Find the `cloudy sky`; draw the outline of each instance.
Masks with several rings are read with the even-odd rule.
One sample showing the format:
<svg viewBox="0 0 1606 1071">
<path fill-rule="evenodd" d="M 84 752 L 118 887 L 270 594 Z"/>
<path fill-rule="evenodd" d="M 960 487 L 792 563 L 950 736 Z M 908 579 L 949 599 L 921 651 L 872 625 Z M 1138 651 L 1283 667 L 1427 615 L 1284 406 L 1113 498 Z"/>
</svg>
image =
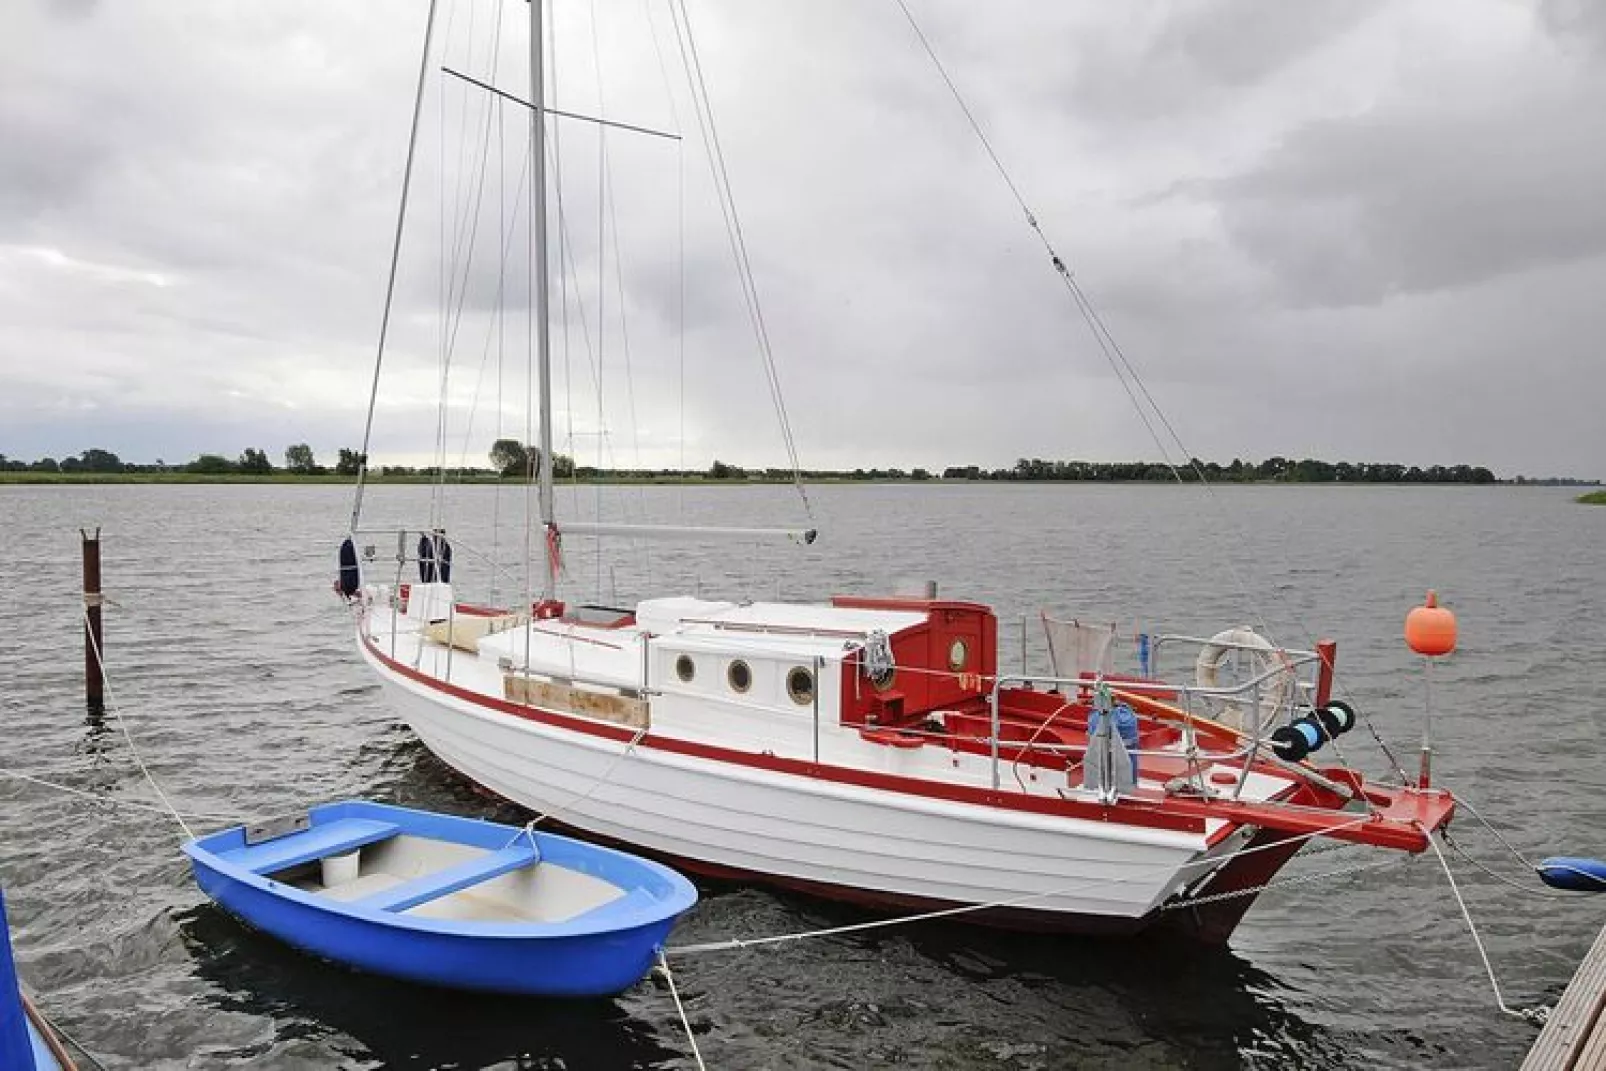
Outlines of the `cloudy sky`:
<svg viewBox="0 0 1606 1071">
<path fill-rule="evenodd" d="M 1207 458 L 1295 456 L 1488 465 L 1501 473 L 1606 475 L 1606 6 L 1590 0 L 1094 2 L 908 0 L 1027 200 L 1192 453 Z M 10 0 L 0 41 L 0 453 L 28 458 L 101 446 L 142 462 L 308 441 L 323 456 L 360 441 L 427 3 L 395 0 Z M 686 0 L 801 460 L 805 466 L 1005 464 L 1020 456 L 1126 459 L 1160 454 L 893 0 Z M 556 121 L 567 246 L 554 309 L 559 447 L 625 464 L 783 463 L 784 453 L 711 178 L 666 0 L 554 0 L 555 106 L 686 134 L 680 142 Z M 430 80 L 373 452 L 391 459 L 480 461 L 496 432 L 523 435 L 528 341 L 527 121 L 436 70 Z M 524 4 L 441 0 L 434 59 L 527 94 Z M 445 352 L 446 433 L 437 432 Z"/>
</svg>

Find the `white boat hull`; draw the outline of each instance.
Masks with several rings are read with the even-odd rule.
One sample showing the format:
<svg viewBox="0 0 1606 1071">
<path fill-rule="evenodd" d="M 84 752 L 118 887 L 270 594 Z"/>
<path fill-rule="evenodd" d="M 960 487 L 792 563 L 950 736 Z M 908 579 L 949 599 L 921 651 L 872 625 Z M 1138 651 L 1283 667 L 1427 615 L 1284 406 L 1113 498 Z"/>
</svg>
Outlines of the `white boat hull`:
<svg viewBox="0 0 1606 1071">
<path fill-rule="evenodd" d="M 841 893 L 860 901 L 931 905 L 998 905 L 998 915 L 1053 928 L 1129 931 L 1143 927 L 1166 897 L 1220 864 L 1226 843 L 1210 848 L 1203 833 L 1145 828 L 953 801 L 753 767 L 645 746 L 596 735 L 524 718 L 404 675 L 364 649 L 397 711 L 432 752 L 473 782 L 564 825 L 685 862 L 700 870 L 757 875 L 778 883 Z"/>
</svg>

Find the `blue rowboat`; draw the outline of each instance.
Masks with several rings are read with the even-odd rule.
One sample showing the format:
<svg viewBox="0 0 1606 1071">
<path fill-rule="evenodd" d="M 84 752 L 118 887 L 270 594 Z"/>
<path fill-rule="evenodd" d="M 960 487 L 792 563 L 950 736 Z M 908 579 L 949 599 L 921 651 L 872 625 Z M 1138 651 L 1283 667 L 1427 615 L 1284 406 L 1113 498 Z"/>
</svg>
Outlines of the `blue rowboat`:
<svg viewBox="0 0 1606 1071">
<path fill-rule="evenodd" d="M 696 903 L 696 890 L 682 875 L 657 863 L 562 836 L 360 800 L 317 806 L 303 817 L 265 827 L 235 827 L 185 844 L 199 886 L 210 898 L 243 922 L 306 952 L 367 972 L 443 987 L 543 996 L 582 997 L 621 993 L 646 975 L 676 919 Z"/>
<path fill-rule="evenodd" d="M 0 892 L 0 1067 L 8 1071 L 73 1071 L 74 1066 L 57 1037 L 22 995 L 13 960 L 3 894 Z"/>
</svg>

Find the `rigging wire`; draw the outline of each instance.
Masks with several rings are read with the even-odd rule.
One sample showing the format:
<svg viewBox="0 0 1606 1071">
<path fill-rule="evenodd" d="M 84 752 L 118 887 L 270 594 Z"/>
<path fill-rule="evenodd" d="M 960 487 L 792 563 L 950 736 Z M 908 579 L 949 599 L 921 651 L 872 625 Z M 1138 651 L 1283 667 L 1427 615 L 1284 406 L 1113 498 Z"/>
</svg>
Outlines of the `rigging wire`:
<svg viewBox="0 0 1606 1071">
<path fill-rule="evenodd" d="M 464 432 L 459 464 L 461 468 L 467 468 L 474 424 L 486 369 L 494 344 L 498 359 L 497 398 L 498 415 L 496 435 L 502 438 L 503 372 L 503 329 L 505 321 L 505 277 L 508 260 L 513 250 L 513 239 L 517 221 L 521 214 L 522 198 L 528 177 L 529 154 L 526 148 L 520 174 L 514 191 L 514 206 L 511 220 L 501 224 L 504 236 L 498 269 L 497 316 L 488 327 L 479 370 Z"/>
<path fill-rule="evenodd" d="M 678 422 L 677 438 L 678 450 L 677 469 L 682 473 L 686 472 L 685 457 L 685 312 L 686 288 L 685 255 L 685 168 L 684 138 L 676 144 L 677 250 L 677 302 L 676 325 L 677 348 Z M 673 128 L 678 131 L 682 129 L 680 114 L 671 82 L 650 0 L 642 0 L 642 8 L 647 24 Z M 677 515 L 684 523 L 685 503 L 685 483 L 682 479 L 677 488 Z"/>
<path fill-rule="evenodd" d="M 442 358 L 438 400 L 436 441 L 437 471 L 431 509 L 431 528 L 444 526 L 449 397 L 448 393 L 450 369 L 463 314 L 476 249 L 488 168 L 492 124 L 498 114 L 499 100 L 487 96 L 484 121 L 479 142 L 479 152 L 472 209 L 465 207 L 468 224 L 466 247 L 454 248 L 452 273 L 448 301 L 455 297 L 455 308 L 449 310 L 450 328 Z M 499 66 L 502 25 L 502 6 L 498 5 L 490 46 L 489 76 L 493 83 Z M 460 250 L 462 277 L 459 285 L 456 270 Z"/>
<path fill-rule="evenodd" d="M 385 347 L 392 310 L 413 169 L 437 5 L 437 0 L 431 0 L 428 10 L 413 112 L 410 127 L 407 153 L 376 355 L 361 449 L 359 453 L 350 530 L 353 534 L 360 525 L 363 492 Z"/>
<path fill-rule="evenodd" d="M 605 232 L 611 236 L 614 281 L 618 298 L 619 353 L 622 363 L 631 442 L 632 463 L 639 472 L 642 468 L 640 442 L 640 422 L 636 402 L 628 323 L 629 322 L 613 173 L 608 164 L 607 126 L 599 126 L 599 159 L 599 334 L 605 330 L 600 299 L 600 295 L 605 286 L 603 238 Z M 590 7 L 592 47 L 597 87 L 597 114 L 600 119 L 607 115 L 597 3 L 593 0 Z M 630 540 L 642 554 L 644 577 L 650 586 L 651 569 L 650 540 Z M 644 522 L 647 515 L 644 488 L 638 483 L 633 493 L 639 515 Z M 597 485 L 597 520 L 602 521 L 602 484 Z M 610 461 L 617 466 L 610 443 Z M 601 398 L 599 394 L 599 423 L 602 417 Z M 603 227 L 602 214 L 606 214 L 607 227 Z M 599 551 L 599 597 L 601 555 Z M 627 519 L 629 498 L 625 499 Z M 616 592 L 611 601 L 617 601 Z"/>
<path fill-rule="evenodd" d="M 1076 278 L 1052 244 L 1029 205 L 905 0 L 893 0 L 958 106 L 970 128 L 1045 252 L 1068 294 L 1175 480 L 1181 485 L 1188 483 L 1149 414 L 1161 425 L 1221 518 L 1230 526 L 1243 531 L 1216 494 L 1199 463 L 1186 448 L 1176 430 Z M 1240 567 L 1230 553 L 1222 556 L 1246 604 L 1264 632 L 1269 631 L 1263 614 Z M 1355 704 L 1358 714 L 1403 785 L 1409 783 L 1409 776 L 1366 712 L 1363 704 Z M 1289 612 L 1308 643 L 1315 645 L 1315 635 L 1279 592 L 1273 592 L 1285 612 Z M 1348 698 L 1350 690 L 1339 681 L 1341 692 Z"/>
<path fill-rule="evenodd" d="M 709 161 L 710 170 L 751 324 L 753 328 L 795 486 L 807 516 L 813 518 L 812 506 L 803 483 L 796 445 L 762 308 L 713 113 L 705 77 L 684 0 L 667 0 L 684 66 L 691 82 L 693 107 Z"/>
<path fill-rule="evenodd" d="M 607 128 L 599 126 L 597 130 L 597 305 L 598 323 L 596 360 L 598 368 L 596 403 L 598 434 L 597 446 L 598 470 L 605 468 L 604 451 L 612 449 L 605 430 L 604 388 L 603 371 L 606 352 L 606 274 L 607 254 L 606 231 L 606 177 L 608 169 L 608 145 Z M 601 67 L 597 6 L 594 0 L 590 6 L 590 28 L 597 96 L 597 110 L 599 117 L 606 117 Z M 596 555 L 596 579 L 595 598 L 599 603 L 604 601 L 602 584 L 603 568 L 602 537 L 595 539 Z M 602 483 L 599 479 L 594 488 L 595 515 L 598 522 L 602 520 L 603 508 Z"/>
<path fill-rule="evenodd" d="M 513 229 L 508 226 L 505 181 L 506 170 L 505 149 L 505 118 L 502 99 L 497 99 L 498 195 L 498 220 L 501 249 L 498 264 L 496 303 L 496 340 L 497 346 L 496 419 L 495 440 L 503 439 L 504 421 L 505 293 L 507 260 Z M 493 488 L 491 527 L 491 554 L 493 565 L 499 565 L 501 481 L 499 473 Z M 490 600 L 492 605 L 496 605 L 498 568 L 491 571 Z M 520 180 L 515 189 L 514 222 L 516 227 L 519 195 L 522 191 L 523 171 L 522 166 Z M 526 444 L 521 452 L 528 469 L 528 448 Z M 471 407 L 467 424 L 472 427 L 474 407 Z M 465 430 L 465 453 L 469 434 Z M 460 471 L 467 465 L 461 464 Z"/>
</svg>

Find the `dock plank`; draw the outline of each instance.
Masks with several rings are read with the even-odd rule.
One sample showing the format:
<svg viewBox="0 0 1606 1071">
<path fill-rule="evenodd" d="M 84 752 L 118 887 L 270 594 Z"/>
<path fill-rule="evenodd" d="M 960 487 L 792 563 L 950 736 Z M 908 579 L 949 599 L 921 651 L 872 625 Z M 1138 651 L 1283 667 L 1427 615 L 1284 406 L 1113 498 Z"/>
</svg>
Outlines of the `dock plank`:
<svg viewBox="0 0 1606 1071">
<path fill-rule="evenodd" d="M 1521 1071 L 1589 1071 L 1606 1067 L 1606 998 L 1606 928 L 1603 928 L 1575 974 L 1521 1067 Z"/>
</svg>

